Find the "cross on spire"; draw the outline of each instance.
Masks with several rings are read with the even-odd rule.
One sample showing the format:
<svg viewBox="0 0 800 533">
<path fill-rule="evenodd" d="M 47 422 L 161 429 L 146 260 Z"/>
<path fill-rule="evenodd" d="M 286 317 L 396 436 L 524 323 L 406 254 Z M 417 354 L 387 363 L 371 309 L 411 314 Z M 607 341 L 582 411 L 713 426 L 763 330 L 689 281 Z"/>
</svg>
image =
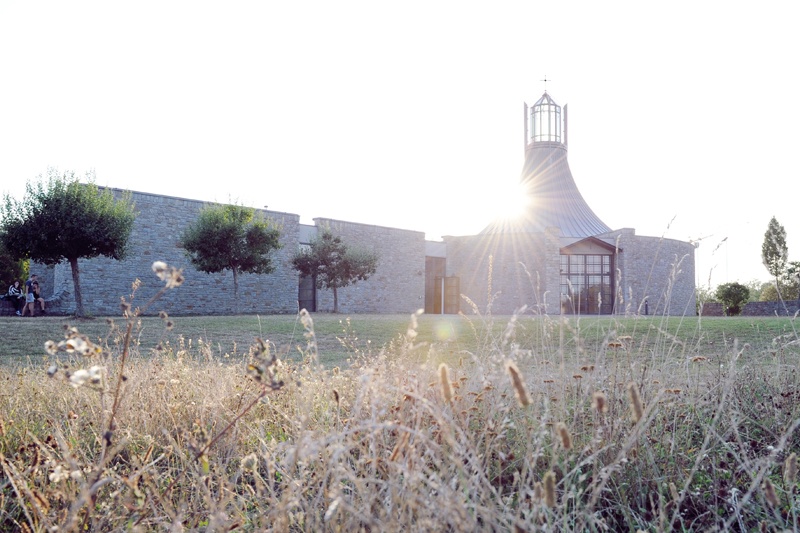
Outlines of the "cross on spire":
<svg viewBox="0 0 800 533">
<path fill-rule="evenodd" d="M 545 78 L 539 81 L 543 81 L 545 83 L 545 87 L 544 91 L 545 93 L 547 92 L 547 88 L 546 85 L 548 81 L 553 81 L 547 79 L 546 75 L 543 77 Z"/>
</svg>

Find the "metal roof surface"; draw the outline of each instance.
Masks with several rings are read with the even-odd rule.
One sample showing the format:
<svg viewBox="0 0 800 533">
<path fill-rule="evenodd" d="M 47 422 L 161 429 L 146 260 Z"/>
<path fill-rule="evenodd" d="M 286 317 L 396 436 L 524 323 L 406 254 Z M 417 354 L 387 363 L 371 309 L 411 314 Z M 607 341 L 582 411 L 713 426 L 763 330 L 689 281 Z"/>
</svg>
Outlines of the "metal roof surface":
<svg viewBox="0 0 800 533">
<path fill-rule="evenodd" d="M 560 142 L 538 142 L 530 144 L 526 152 L 526 159 L 521 178 L 529 199 L 527 210 L 521 215 L 512 219 L 498 219 L 487 226 L 480 234 L 513 233 L 539 233 L 550 227 L 559 227 L 563 237 L 589 237 L 612 231 L 591 209 L 580 193 L 573 178 L 568 164 L 566 147 Z"/>
</svg>

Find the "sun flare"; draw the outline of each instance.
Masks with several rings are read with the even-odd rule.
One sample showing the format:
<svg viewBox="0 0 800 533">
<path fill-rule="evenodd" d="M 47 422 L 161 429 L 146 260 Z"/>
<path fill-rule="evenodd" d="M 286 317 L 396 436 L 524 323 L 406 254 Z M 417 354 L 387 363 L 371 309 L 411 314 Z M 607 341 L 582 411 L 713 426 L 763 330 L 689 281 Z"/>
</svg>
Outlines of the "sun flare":
<svg viewBox="0 0 800 533">
<path fill-rule="evenodd" d="M 488 192 L 485 199 L 487 208 L 491 212 L 494 219 L 512 219 L 522 214 L 526 210 L 529 205 L 529 199 L 522 185 L 518 182 L 499 185 Z"/>
</svg>

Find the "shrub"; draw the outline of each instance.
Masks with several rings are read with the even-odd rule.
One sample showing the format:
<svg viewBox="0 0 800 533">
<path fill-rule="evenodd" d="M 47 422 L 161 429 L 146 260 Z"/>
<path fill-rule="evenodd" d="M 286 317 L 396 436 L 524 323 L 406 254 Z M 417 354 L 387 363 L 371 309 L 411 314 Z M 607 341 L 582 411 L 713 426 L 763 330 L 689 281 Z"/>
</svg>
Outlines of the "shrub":
<svg viewBox="0 0 800 533">
<path fill-rule="evenodd" d="M 723 303 L 725 310 L 726 316 L 733 316 L 738 315 L 741 311 L 741 306 L 748 301 L 749 295 L 749 290 L 746 286 L 736 282 L 732 282 L 718 286 L 715 293 L 718 300 Z"/>
</svg>

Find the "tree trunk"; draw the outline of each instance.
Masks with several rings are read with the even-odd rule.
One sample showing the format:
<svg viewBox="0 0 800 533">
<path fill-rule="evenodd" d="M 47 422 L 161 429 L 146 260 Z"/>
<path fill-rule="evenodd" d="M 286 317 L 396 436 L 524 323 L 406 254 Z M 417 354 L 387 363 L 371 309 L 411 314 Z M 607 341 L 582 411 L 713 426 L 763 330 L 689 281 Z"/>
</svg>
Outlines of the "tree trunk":
<svg viewBox="0 0 800 533">
<path fill-rule="evenodd" d="M 776 292 L 778 296 L 778 301 L 783 301 L 783 296 L 781 292 L 780 285 L 779 277 L 775 275 L 776 288 Z"/>
<path fill-rule="evenodd" d="M 84 310 L 82 300 L 82 294 L 79 275 L 78 257 L 68 259 L 71 269 L 73 281 L 75 302 L 76 306 L 75 311 L 75 317 L 84 317 Z"/>
<path fill-rule="evenodd" d="M 239 313 L 239 309 L 238 286 L 238 272 L 236 268 L 232 269 L 234 285 L 235 313 L 237 316 Z"/>
<path fill-rule="evenodd" d="M 333 313 L 338 313 L 338 298 L 337 287 L 335 286 L 332 288 L 333 292 L 333 296 L 334 302 L 333 309 Z"/>
</svg>

